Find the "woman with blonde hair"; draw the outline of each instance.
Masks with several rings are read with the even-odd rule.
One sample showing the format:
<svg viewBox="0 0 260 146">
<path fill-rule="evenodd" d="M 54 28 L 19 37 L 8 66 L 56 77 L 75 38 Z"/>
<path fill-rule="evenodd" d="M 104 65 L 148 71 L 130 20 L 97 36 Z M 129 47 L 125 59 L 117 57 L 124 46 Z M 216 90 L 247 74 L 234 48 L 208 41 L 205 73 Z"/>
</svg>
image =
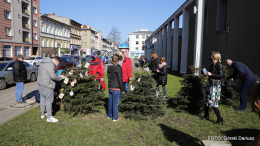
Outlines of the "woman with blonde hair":
<svg viewBox="0 0 260 146">
<path fill-rule="evenodd" d="M 166 89 L 165 85 L 167 84 L 167 64 L 165 62 L 165 57 L 161 57 L 160 60 L 159 69 L 156 70 L 157 74 L 158 74 L 157 87 L 159 87 L 159 85 L 162 85 L 162 87 L 164 91 L 164 99 L 166 99 Z M 156 90 L 159 91 L 159 88 Z M 157 95 L 158 97 L 158 93 L 157 91 Z"/>
<path fill-rule="evenodd" d="M 122 69 L 120 65 L 119 64 L 120 56 L 116 54 L 116 55 L 113 56 L 112 61 L 113 65 L 109 66 L 108 67 L 107 72 L 108 80 L 109 96 L 108 109 L 107 118 L 113 118 L 113 120 L 114 122 L 119 120 L 122 118 L 118 117 L 118 103 L 122 92 L 124 94 L 125 89 L 124 89 L 122 73 Z"/>
<path fill-rule="evenodd" d="M 215 52 L 213 51 L 211 56 L 210 58 L 210 62 L 211 60 L 212 64 L 209 69 L 209 71 L 205 73 L 209 78 L 208 83 L 204 97 L 205 111 L 204 118 L 209 119 L 209 107 L 212 107 L 217 117 L 217 122 L 215 123 L 221 123 L 221 121 L 223 126 L 223 119 L 220 115 L 220 113 L 218 107 L 220 99 L 221 93 L 221 86 L 223 82 L 223 68 L 221 64 L 221 55 L 219 52 Z"/>
<path fill-rule="evenodd" d="M 157 71 L 156 71 L 158 68 L 159 62 L 157 58 L 158 58 L 158 55 L 156 53 L 152 53 L 152 57 L 151 55 L 152 58 L 150 66 L 150 70 L 151 70 L 153 74 L 153 77 L 157 82 L 158 78 Z"/>
</svg>

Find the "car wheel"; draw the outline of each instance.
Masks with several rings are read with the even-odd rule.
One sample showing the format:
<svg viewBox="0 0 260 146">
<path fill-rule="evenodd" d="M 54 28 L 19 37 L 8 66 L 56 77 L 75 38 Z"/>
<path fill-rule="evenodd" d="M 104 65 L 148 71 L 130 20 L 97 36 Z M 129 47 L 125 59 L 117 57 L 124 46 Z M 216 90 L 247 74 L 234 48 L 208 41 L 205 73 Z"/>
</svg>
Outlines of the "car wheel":
<svg viewBox="0 0 260 146">
<path fill-rule="evenodd" d="M 5 80 L 6 79 L 0 79 L 0 90 L 2 90 L 6 88 L 7 84 Z"/>
<path fill-rule="evenodd" d="M 36 63 L 33 63 L 33 66 L 36 66 Z"/>
<path fill-rule="evenodd" d="M 33 82 L 37 81 L 36 80 L 36 74 L 34 73 L 32 73 L 30 77 L 30 81 Z"/>
</svg>

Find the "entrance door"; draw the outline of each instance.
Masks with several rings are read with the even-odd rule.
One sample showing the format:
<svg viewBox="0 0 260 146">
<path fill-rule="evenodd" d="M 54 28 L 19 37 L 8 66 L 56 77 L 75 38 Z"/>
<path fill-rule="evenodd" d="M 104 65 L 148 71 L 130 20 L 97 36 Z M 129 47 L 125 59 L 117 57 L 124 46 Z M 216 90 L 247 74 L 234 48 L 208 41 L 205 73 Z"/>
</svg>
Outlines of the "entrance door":
<svg viewBox="0 0 260 146">
<path fill-rule="evenodd" d="M 38 47 L 33 47 L 33 54 L 31 55 L 37 55 Z"/>
</svg>

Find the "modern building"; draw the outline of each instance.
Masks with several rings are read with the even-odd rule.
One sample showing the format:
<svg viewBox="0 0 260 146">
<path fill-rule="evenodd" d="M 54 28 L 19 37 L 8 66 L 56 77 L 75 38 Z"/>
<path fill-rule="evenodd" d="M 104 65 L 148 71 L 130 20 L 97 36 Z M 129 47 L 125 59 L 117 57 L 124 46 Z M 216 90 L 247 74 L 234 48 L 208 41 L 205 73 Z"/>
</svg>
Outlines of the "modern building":
<svg viewBox="0 0 260 146">
<path fill-rule="evenodd" d="M 62 56 L 62 54 L 71 54 L 70 43 L 70 25 L 63 23 L 57 20 L 51 18 L 45 15 L 42 15 L 41 18 L 41 25 L 40 42 L 42 58 L 43 57 Z"/>
<path fill-rule="evenodd" d="M 143 47 L 145 44 L 145 40 L 153 33 L 152 31 L 148 31 L 148 29 L 142 29 L 138 30 L 137 28 L 136 32 L 129 33 L 129 57 L 134 58 L 136 56 L 141 57 L 139 56 L 144 55 Z"/>
<path fill-rule="evenodd" d="M 259 70 L 260 62 L 258 61 L 260 52 L 258 48 L 260 37 L 260 19 L 257 19 L 260 13 L 260 9 L 258 7 L 260 4 L 259 0 L 242 1 L 240 0 L 187 0 L 166 20 L 147 38 L 145 42 L 149 45 L 149 42 L 153 42 L 154 47 L 152 52 L 156 52 L 160 57 L 165 55 L 169 67 L 173 70 L 182 73 L 186 73 L 190 72 L 189 67 L 191 65 L 198 67 L 203 66 L 207 68 L 210 66 L 211 62 L 209 61 L 212 51 L 216 51 L 221 52 L 222 62 L 225 66 L 227 58 L 245 63 L 253 72 L 255 75 Z M 182 17 L 182 38 L 180 41 L 179 37 L 173 37 L 173 44 L 171 37 L 179 35 L 179 25 L 180 17 Z M 172 28 L 174 25 L 174 33 L 168 33 L 173 31 L 167 28 Z M 150 56 L 151 54 L 147 52 L 146 56 Z M 228 69 L 231 74 L 232 70 Z"/>
<path fill-rule="evenodd" d="M 70 25 L 70 30 L 71 28 L 70 35 L 70 46 L 73 50 L 74 51 L 73 54 L 75 55 L 79 55 L 79 54 L 81 47 L 81 24 L 77 22 L 76 21 L 69 18 L 59 16 L 55 16 L 55 13 L 51 13 L 53 14 L 48 14 L 48 17 L 52 18 L 56 20 L 64 23 L 68 25 Z"/>
<path fill-rule="evenodd" d="M 40 56 L 39 49 L 39 40 L 40 36 L 38 24 L 40 24 L 40 0 L 0 0 L 0 9 L 1 13 L 0 18 L 0 56 L 5 57 L 15 58 L 17 54 L 22 54 L 25 56 Z"/>
</svg>

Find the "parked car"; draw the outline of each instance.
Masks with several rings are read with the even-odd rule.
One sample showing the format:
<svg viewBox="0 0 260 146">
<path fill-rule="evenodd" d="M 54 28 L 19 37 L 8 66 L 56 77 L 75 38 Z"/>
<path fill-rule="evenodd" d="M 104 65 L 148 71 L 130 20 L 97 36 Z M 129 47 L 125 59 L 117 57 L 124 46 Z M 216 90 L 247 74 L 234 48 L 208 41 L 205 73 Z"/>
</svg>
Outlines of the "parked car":
<svg viewBox="0 0 260 146">
<path fill-rule="evenodd" d="M 140 61 L 141 60 L 146 57 L 143 55 L 141 55 L 140 57 Z"/>
<path fill-rule="evenodd" d="M 139 58 L 140 57 L 136 56 L 135 55 L 134 60 L 138 60 Z"/>
<path fill-rule="evenodd" d="M 13 59 L 6 57 L 0 57 L 0 61 L 12 61 Z"/>
<path fill-rule="evenodd" d="M 24 62 L 26 62 L 34 66 L 39 66 L 41 62 L 43 59 L 43 57 L 29 57 L 25 59 L 24 58 Z"/>
<path fill-rule="evenodd" d="M 69 69 L 75 67 L 76 67 L 76 61 L 75 61 L 70 57 L 60 57 L 62 61 L 56 68 L 56 70 L 64 69 L 63 70 Z"/>
<path fill-rule="evenodd" d="M 0 90 L 1 90 L 5 89 L 7 85 L 13 84 L 15 83 L 13 79 L 13 67 L 14 61 L 1 61 L 0 64 Z M 23 64 L 25 64 L 27 71 L 27 80 L 30 80 L 32 82 L 36 81 L 38 74 L 38 67 L 32 65 L 26 62 L 23 62 Z"/>
</svg>

